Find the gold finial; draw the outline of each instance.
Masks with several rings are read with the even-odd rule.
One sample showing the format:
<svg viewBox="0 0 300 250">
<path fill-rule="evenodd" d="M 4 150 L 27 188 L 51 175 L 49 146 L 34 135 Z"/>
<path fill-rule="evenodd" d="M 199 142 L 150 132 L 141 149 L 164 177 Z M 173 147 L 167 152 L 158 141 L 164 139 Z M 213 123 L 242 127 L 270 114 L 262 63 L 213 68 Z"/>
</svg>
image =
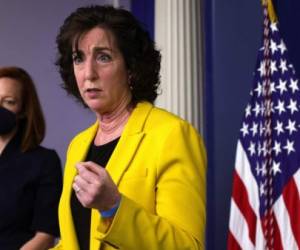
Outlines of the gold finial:
<svg viewBox="0 0 300 250">
<path fill-rule="evenodd" d="M 277 21 L 277 18 L 274 8 L 272 1 L 273 0 L 262 0 L 262 5 L 267 5 L 268 12 L 270 19 L 272 23 Z"/>
</svg>

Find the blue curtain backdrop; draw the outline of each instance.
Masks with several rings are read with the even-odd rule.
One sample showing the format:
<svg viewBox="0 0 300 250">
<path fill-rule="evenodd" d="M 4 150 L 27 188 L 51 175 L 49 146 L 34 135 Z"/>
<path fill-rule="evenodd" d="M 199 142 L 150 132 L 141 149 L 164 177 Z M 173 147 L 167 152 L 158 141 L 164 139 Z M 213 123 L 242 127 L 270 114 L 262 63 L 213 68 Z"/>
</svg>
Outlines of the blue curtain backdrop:
<svg viewBox="0 0 300 250">
<path fill-rule="evenodd" d="M 152 39 L 154 39 L 154 0 L 132 0 L 131 3 L 131 11 L 135 16 L 147 29 Z"/>
<path fill-rule="evenodd" d="M 299 27 L 300 19 L 299 15 L 300 9 L 300 0 L 273 0 L 274 6 L 276 10 L 278 17 L 280 25 L 280 29 L 284 40 L 285 40 L 287 47 L 289 51 L 289 54 L 291 61 L 294 65 L 299 79 L 300 77 L 300 25 Z"/>
<path fill-rule="evenodd" d="M 225 250 L 227 241 L 230 202 L 232 189 L 232 180 L 238 135 L 244 109 L 249 98 L 249 93 L 252 86 L 252 75 L 256 60 L 257 51 L 260 45 L 262 28 L 262 12 L 260 8 L 260 1 L 246 1 L 234 0 L 230 1 L 210 0 L 202 0 L 204 5 L 202 9 L 202 14 L 204 18 L 204 69 L 205 101 L 205 131 L 204 136 L 208 157 L 207 190 L 207 215 L 206 238 L 206 250 Z"/>
</svg>

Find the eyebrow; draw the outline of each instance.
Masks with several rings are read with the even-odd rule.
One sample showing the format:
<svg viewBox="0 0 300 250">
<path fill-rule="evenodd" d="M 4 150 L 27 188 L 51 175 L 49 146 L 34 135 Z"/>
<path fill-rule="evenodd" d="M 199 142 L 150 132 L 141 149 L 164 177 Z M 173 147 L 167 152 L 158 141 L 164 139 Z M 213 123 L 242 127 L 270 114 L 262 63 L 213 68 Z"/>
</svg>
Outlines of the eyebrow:
<svg viewBox="0 0 300 250">
<path fill-rule="evenodd" d="M 111 48 L 107 47 L 94 47 L 93 50 L 95 52 L 108 51 L 112 52 L 113 50 Z"/>
<path fill-rule="evenodd" d="M 107 51 L 113 52 L 113 50 L 111 48 L 107 47 L 94 47 L 92 51 L 94 52 L 92 53 L 96 52 L 100 52 Z M 78 48 L 74 50 L 73 49 L 72 54 L 80 52 L 82 53 L 83 51 Z"/>
<path fill-rule="evenodd" d="M 7 95 L 2 97 L 4 98 L 2 99 L 12 99 L 17 101 L 19 98 L 11 95 Z"/>
</svg>

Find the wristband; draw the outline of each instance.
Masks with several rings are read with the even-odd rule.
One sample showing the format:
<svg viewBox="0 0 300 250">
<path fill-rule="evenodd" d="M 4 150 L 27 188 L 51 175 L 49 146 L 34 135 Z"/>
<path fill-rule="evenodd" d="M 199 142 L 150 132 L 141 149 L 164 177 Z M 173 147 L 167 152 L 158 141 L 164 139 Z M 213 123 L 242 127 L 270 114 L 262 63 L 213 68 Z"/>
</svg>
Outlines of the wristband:
<svg viewBox="0 0 300 250">
<path fill-rule="evenodd" d="M 115 206 L 114 204 L 114 206 L 111 209 L 103 211 L 100 211 L 101 217 L 104 218 L 109 218 L 115 215 L 116 212 L 119 207 L 120 203 L 120 199 Z"/>
</svg>

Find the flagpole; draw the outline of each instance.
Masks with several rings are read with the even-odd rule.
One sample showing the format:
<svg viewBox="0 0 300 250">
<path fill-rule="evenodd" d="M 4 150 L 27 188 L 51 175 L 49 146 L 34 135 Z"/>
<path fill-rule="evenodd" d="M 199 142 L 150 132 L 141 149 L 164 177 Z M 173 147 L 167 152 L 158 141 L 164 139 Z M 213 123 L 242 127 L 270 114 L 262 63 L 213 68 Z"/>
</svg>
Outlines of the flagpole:
<svg viewBox="0 0 300 250">
<path fill-rule="evenodd" d="M 264 181 L 267 192 L 266 198 L 264 204 L 264 218 L 263 227 L 265 228 L 264 233 L 266 244 L 265 248 L 269 250 L 273 250 L 274 248 L 273 223 L 272 216 L 272 212 L 273 198 L 272 200 L 273 193 L 273 189 L 272 166 L 272 157 L 271 153 L 272 149 L 272 138 L 271 129 L 265 129 L 264 140 L 266 143 L 267 154 L 266 155 L 266 163 L 267 175 Z M 271 75 L 270 66 L 270 28 L 269 3 L 271 2 L 263 1 L 264 27 L 264 38 L 263 42 L 264 46 L 264 51 L 263 55 L 265 63 L 265 83 L 263 88 L 264 102 L 263 104 L 264 108 L 264 128 L 271 128 L 272 124 L 271 109 L 270 102 L 271 104 L 270 79 Z"/>
</svg>

